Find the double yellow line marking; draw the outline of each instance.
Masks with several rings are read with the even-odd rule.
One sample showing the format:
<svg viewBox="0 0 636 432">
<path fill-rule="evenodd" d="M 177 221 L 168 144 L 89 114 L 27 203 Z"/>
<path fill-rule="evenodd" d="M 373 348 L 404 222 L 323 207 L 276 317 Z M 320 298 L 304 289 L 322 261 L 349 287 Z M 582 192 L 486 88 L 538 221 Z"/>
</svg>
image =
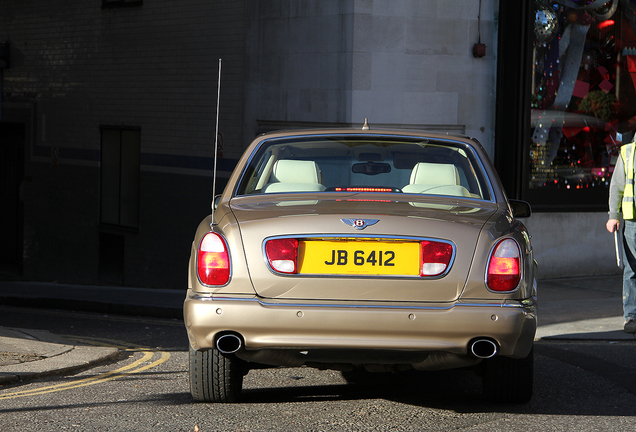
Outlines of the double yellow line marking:
<svg viewBox="0 0 636 432">
<path fill-rule="evenodd" d="M 125 348 L 126 344 L 121 342 L 102 339 L 94 339 L 90 340 L 77 338 L 68 336 L 68 339 L 80 340 L 87 343 L 95 345 L 103 345 L 103 341 L 114 342 L 119 342 L 115 347 L 131 352 L 143 352 L 143 356 L 139 359 L 129 364 L 118 369 L 94 376 L 65 383 L 28 390 L 24 390 L 10 393 L 0 394 L 0 400 L 16 398 L 62 391 L 96 384 L 113 380 L 130 375 L 142 372 L 157 366 L 167 361 L 171 357 L 168 352 L 155 351 L 147 348 Z M 160 356 L 157 360 L 151 361 L 156 354 Z M 102 340 L 102 343 L 97 342 Z"/>
</svg>

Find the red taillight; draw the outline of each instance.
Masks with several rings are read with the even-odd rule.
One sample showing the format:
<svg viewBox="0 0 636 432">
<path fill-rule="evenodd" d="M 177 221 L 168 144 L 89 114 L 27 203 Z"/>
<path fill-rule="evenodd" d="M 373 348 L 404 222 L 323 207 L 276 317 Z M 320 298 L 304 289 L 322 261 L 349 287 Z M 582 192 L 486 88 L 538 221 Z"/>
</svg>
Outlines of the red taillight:
<svg viewBox="0 0 636 432">
<path fill-rule="evenodd" d="M 198 251 L 197 265 L 199 280 L 206 285 L 225 285 L 229 281 L 230 271 L 230 263 L 227 245 L 221 236 L 213 232 L 208 232 L 201 241 Z"/>
<path fill-rule="evenodd" d="M 494 249 L 488 267 L 487 280 L 487 284 L 490 289 L 494 291 L 510 291 L 515 289 L 519 283 L 521 278 L 521 256 L 519 248 L 516 242 L 511 239 L 505 239 L 498 244 Z"/>
<path fill-rule="evenodd" d="M 291 238 L 285 239 L 274 239 L 267 242 L 265 246 L 265 251 L 269 264 L 274 271 L 282 273 L 293 274 L 297 273 L 298 240 Z"/>
<path fill-rule="evenodd" d="M 453 256 L 453 247 L 451 244 L 432 241 L 421 241 L 421 257 L 422 257 L 420 274 L 427 277 L 434 276 L 438 276 L 446 272 Z"/>
</svg>

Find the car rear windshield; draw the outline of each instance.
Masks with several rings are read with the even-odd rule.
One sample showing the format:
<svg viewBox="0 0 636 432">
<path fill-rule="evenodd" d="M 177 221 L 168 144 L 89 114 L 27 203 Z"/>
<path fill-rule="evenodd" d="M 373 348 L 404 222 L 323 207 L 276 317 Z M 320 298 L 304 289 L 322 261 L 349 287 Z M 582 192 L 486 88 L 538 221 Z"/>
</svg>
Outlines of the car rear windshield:
<svg viewBox="0 0 636 432">
<path fill-rule="evenodd" d="M 306 192 L 369 192 L 440 195 L 490 200 L 490 192 L 481 167 L 473 151 L 469 146 L 453 141 L 438 141 L 397 137 L 322 136 L 265 140 L 259 147 L 244 170 L 236 195 Z"/>
</svg>

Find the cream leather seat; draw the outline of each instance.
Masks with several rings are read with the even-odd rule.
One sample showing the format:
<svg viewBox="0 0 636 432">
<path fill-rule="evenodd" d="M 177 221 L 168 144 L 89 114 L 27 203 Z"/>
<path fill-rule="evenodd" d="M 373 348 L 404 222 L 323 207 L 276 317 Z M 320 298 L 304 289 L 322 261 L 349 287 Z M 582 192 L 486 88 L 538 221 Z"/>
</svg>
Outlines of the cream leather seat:
<svg viewBox="0 0 636 432">
<path fill-rule="evenodd" d="M 322 174 L 317 164 L 313 161 L 291 160 L 282 159 L 275 162 L 268 184 L 261 190 L 265 193 L 282 192 L 306 192 L 323 191 L 326 189 L 322 183 Z"/>
<path fill-rule="evenodd" d="M 459 174 L 456 167 L 451 164 L 423 163 L 417 163 L 411 172 L 410 183 L 402 188 L 403 193 L 432 194 L 439 195 L 460 196 L 467 197 L 471 196 L 468 190 L 460 185 L 460 181 Z"/>
</svg>

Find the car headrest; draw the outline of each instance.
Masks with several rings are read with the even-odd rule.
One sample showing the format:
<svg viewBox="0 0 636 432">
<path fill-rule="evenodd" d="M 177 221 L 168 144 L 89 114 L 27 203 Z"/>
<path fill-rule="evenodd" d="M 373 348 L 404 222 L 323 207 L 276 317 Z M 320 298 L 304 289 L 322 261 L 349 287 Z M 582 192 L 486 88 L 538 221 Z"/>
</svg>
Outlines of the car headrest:
<svg viewBox="0 0 636 432">
<path fill-rule="evenodd" d="M 317 165 L 314 161 L 290 160 L 283 159 L 278 161 L 274 164 L 271 182 L 294 183 L 320 183 L 320 171 Z"/>
<path fill-rule="evenodd" d="M 460 183 L 458 171 L 454 165 L 450 164 L 424 163 L 417 163 L 412 171 L 410 179 L 410 184 L 450 185 L 456 185 Z"/>
</svg>

